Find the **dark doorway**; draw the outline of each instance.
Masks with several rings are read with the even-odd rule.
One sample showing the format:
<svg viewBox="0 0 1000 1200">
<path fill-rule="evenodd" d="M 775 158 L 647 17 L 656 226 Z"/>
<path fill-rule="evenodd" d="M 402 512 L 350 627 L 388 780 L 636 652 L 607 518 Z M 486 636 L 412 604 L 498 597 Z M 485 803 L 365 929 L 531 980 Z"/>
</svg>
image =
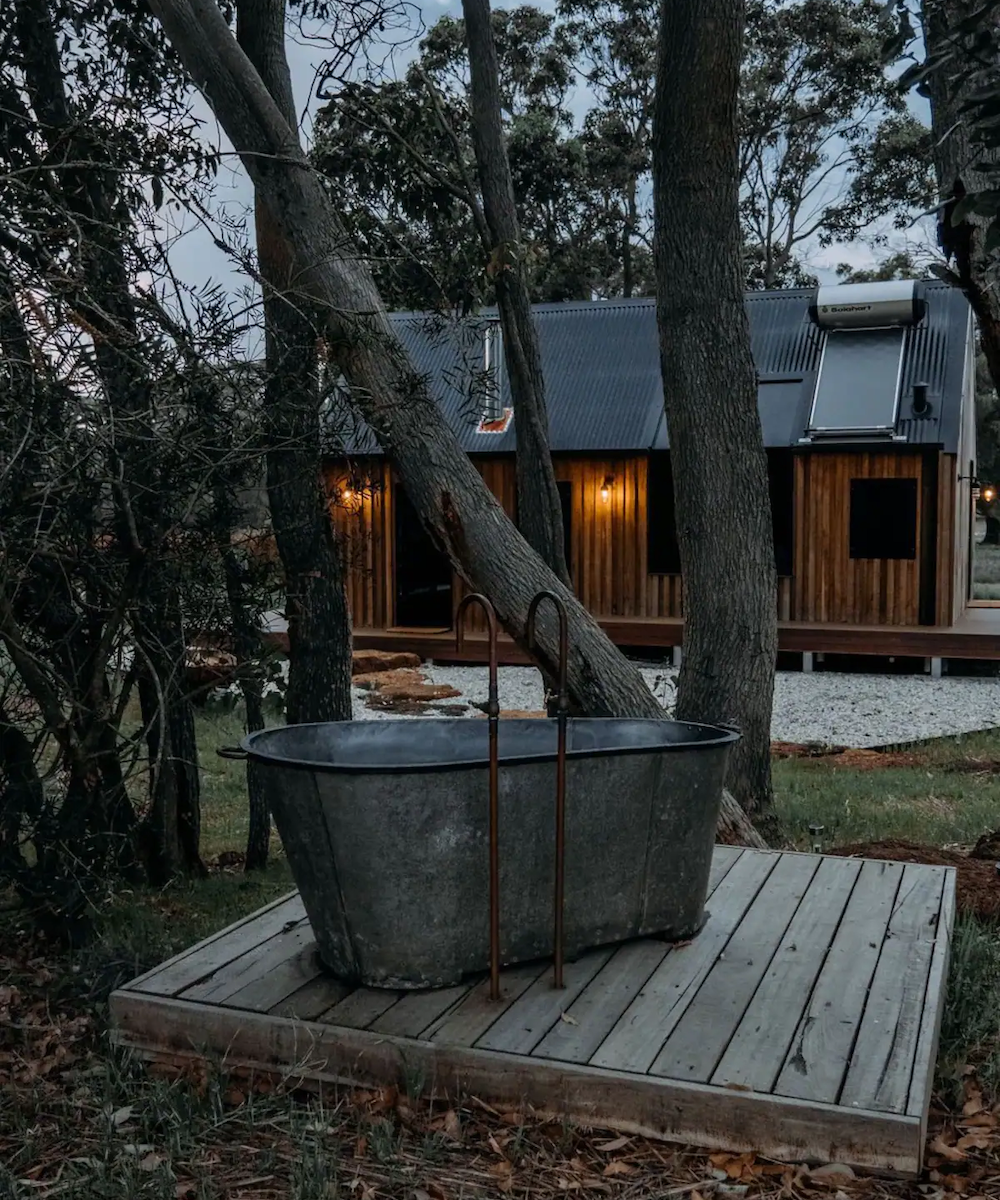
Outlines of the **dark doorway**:
<svg viewBox="0 0 1000 1200">
<path fill-rule="evenodd" d="M 416 511 L 401 485 L 397 481 L 395 489 L 395 625 L 419 628 L 452 628 L 452 568 L 447 558 L 435 545 L 421 523 Z"/>
</svg>

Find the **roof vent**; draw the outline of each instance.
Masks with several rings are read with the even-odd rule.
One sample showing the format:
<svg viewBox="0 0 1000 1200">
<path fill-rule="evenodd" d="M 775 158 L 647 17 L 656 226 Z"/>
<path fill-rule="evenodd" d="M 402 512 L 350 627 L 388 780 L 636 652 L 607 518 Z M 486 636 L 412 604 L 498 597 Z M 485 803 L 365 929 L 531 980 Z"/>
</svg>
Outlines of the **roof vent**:
<svg viewBox="0 0 1000 1200">
<path fill-rule="evenodd" d="M 913 396 L 911 408 L 914 418 L 929 418 L 932 413 L 932 406 L 928 398 L 929 385 L 925 382 L 918 382 L 913 385 Z"/>
<path fill-rule="evenodd" d="M 503 355 L 502 330 L 498 322 L 491 322 L 485 326 L 483 338 L 484 356 L 483 362 L 485 394 L 481 420 L 484 425 L 504 420 L 504 409 L 502 401 L 502 377 Z"/>
<path fill-rule="evenodd" d="M 919 282 L 914 280 L 893 280 L 880 282 L 823 286 L 818 288 L 816 298 L 809 311 L 812 321 L 823 329 L 864 329 L 906 326 L 918 323 L 923 317 L 926 305 Z"/>
</svg>

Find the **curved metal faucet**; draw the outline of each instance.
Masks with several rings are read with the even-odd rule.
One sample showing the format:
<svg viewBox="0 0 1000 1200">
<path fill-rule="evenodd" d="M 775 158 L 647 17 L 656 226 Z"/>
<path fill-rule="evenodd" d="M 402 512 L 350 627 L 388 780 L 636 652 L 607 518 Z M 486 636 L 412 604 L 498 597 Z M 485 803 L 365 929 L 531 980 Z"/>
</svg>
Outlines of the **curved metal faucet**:
<svg viewBox="0 0 1000 1200">
<path fill-rule="evenodd" d="M 461 654 L 463 642 L 463 616 L 472 604 L 478 603 L 486 615 L 489 644 L 489 691 L 487 709 L 489 740 L 489 862 L 490 884 L 489 911 L 490 943 L 490 999 L 498 1001 L 500 996 L 499 869 L 498 768 L 498 728 L 499 724 L 497 622 L 495 610 L 488 598 L 480 593 L 470 593 L 461 600 L 455 612 L 455 639 L 456 653 Z"/>
<path fill-rule="evenodd" d="M 536 649 L 535 630 L 537 611 L 543 601 L 550 600 L 556 610 L 559 628 L 559 647 L 556 708 L 558 727 L 556 801 L 554 923 L 554 987 L 563 988 L 565 849 L 565 796 L 567 723 L 569 704 L 567 683 L 568 655 L 568 618 L 565 604 L 553 591 L 544 590 L 535 595 L 529 607 L 526 622 L 526 644 L 529 654 Z"/>
</svg>

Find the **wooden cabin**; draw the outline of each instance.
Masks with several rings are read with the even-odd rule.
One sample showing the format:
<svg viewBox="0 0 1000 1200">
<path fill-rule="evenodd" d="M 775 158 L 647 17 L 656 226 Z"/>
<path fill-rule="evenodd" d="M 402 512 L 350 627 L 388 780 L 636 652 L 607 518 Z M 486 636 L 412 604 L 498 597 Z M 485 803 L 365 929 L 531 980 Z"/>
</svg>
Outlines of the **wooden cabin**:
<svg viewBox="0 0 1000 1200">
<path fill-rule="evenodd" d="M 818 652 L 848 628 L 896 632 L 897 654 L 903 632 L 954 631 L 964 616 L 969 594 L 975 456 L 973 316 L 963 293 L 942 283 L 909 281 L 750 293 L 746 298 L 757 370 L 759 410 L 768 459 L 783 646 Z M 535 311 L 546 381 L 552 454 L 564 511 L 566 546 L 576 593 L 621 645 L 679 645 L 683 612 L 667 425 L 665 421 L 654 300 L 629 300 L 539 305 Z M 343 437 L 344 455 L 327 463 L 333 517 L 347 549 L 355 630 L 370 640 L 383 631 L 448 631 L 463 586 L 429 538 L 369 431 L 361 428 Z M 490 313 L 461 323 L 403 313 L 392 318 L 463 445 L 493 492 L 516 521 L 515 435 L 499 325 Z"/>
</svg>

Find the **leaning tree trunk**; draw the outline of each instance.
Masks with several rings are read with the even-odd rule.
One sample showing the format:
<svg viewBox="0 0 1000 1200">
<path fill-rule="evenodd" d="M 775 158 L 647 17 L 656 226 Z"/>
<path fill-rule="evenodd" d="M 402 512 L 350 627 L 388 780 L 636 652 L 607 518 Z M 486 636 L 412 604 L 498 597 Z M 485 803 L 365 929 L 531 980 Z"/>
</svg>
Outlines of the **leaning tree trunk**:
<svg viewBox="0 0 1000 1200">
<path fill-rule="evenodd" d="M 925 46 L 928 57 L 935 57 L 951 49 L 956 53 L 929 76 L 934 164 L 940 198 L 949 202 L 939 211 L 938 240 L 944 255 L 952 262 L 961 287 L 965 290 L 979 322 L 981 343 L 993 384 L 1000 396 L 1000 270 L 996 252 L 986 250 L 986 236 L 992 217 L 968 212 L 954 225 L 951 220 L 957 204 L 968 193 L 1000 190 L 1000 153 L 979 146 L 970 136 L 968 117 L 962 106 L 987 84 L 993 84 L 1000 69 L 1000 55 L 995 35 L 985 53 L 978 45 L 973 49 L 974 34 L 958 35 L 951 32 L 979 7 L 977 0 L 923 0 L 922 13 Z M 982 19 L 997 22 L 995 12 Z"/>
<path fill-rule="evenodd" d="M 524 541 L 461 448 L 421 375 L 414 370 L 389 320 L 370 274 L 293 133 L 232 36 L 214 0 L 149 0 L 177 51 L 210 103 L 294 253 L 302 287 L 325 308 L 328 338 L 351 389 L 353 403 L 391 458 L 422 520 L 464 579 L 492 599 L 502 626 L 523 645 L 528 606 L 539 589 L 551 589 L 565 602 L 570 626 L 568 685 L 574 702 L 593 715 L 663 716 L 662 709 L 632 665 L 616 649 L 583 606 Z M 553 672 L 558 656 L 558 626 L 548 607 L 543 607 L 538 619 L 538 657 L 544 670 Z M 731 802 L 726 813 L 749 844 L 760 838 Z"/>
<path fill-rule="evenodd" d="M 335 540 L 322 481 L 317 347 L 318 329 L 310 315 L 314 304 L 298 290 L 295 257 L 259 188 L 254 199 L 258 258 L 264 289 L 266 372 L 264 404 L 268 497 L 275 537 L 284 572 L 289 644 L 289 674 L 285 715 L 291 724 L 352 718 L 351 665 L 352 638 L 342 557 Z M 237 0 L 237 38 L 291 130 L 297 127 L 291 79 L 284 51 L 284 0 Z"/>
<path fill-rule="evenodd" d="M 519 526 L 528 543 L 564 583 L 571 584 L 565 554 L 561 504 L 550 454 L 548 422 L 538 337 L 532 316 L 523 245 L 521 239 L 512 179 L 502 126 L 498 58 L 492 27 L 489 0 L 462 0 L 470 67 L 472 133 L 489 242 L 489 265 L 496 292 L 514 412 L 516 443 L 516 478 Z"/>
<path fill-rule="evenodd" d="M 759 821 L 771 818 L 770 724 L 777 642 L 776 584 L 766 460 L 757 405 L 756 380 L 743 295 L 742 248 L 738 215 L 738 166 L 737 100 L 744 10 L 741 0 L 662 0 L 653 130 L 654 245 L 661 361 L 678 520 L 678 537 L 684 583 L 685 632 L 676 708 L 679 719 L 736 723 L 744 735 L 731 760 L 729 786 L 745 809 Z"/>
</svg>

